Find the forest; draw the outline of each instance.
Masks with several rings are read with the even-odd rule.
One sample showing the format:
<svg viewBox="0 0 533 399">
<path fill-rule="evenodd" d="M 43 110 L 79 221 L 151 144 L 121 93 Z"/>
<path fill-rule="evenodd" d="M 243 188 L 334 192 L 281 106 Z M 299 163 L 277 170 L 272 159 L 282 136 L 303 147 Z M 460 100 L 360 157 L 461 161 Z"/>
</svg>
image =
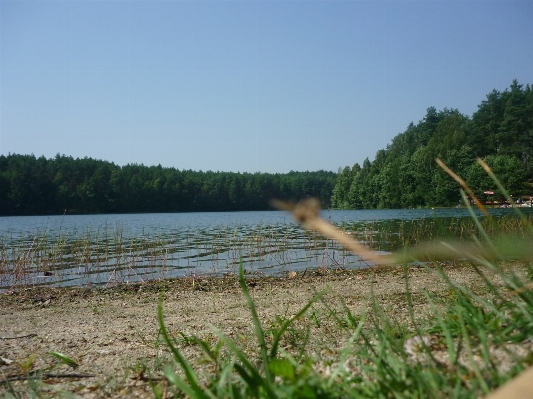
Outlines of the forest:
<svg viewBox="0 0 533 399">
<path fill-rule="evenodd" d="M 505 188 L 516 198 L 525 195 L 533 195 L 533 88 L 529 84 L 525 87 L 514 80 L 509 88 L 502 92 L 492 90 L 471 117 L 465 116 L 455 109 L 446 109 L 438 111 L 433 107 L 428 108 L 425 117 L 416 125 L 411 123 L 403 133 L 398 134 L 386 148 L 378 151 L 373 162 L 366 158 L 362 165 L 347 166 L 338 172 L 338 178 L 331 199 L 331 207 L 341 209 L 360 209 L 436 207 L 457 206 L 461 201 L 458 184 L 447 175 L 434 161 L 438 157 L 457 174 L 463 178 L 481 201 L 495 201 L 503 197 L 497 186 L 475 160 L 479 157 L 490 166 Z"/>
<path fill-rule="evenodd" d="M 325 206 L 330 206 L 331 193 L 336 181 L 336 173 L 330 171 L 304 172 L 290 172 L 285 174 L 205 172 L 162 167 L 131 164 L 122 167 L 110 162 L 88 158 L 78 159 L 59 154 L 51 159 L 29 155 L 8 154 L 0 157 L 0 215 L 39 215 L 73 213 L 125 213 L 264 210 L 270 209 L 269 200 L 273 198 L 296 200 L 309 196 L 319 197 Z"/>
</svg>

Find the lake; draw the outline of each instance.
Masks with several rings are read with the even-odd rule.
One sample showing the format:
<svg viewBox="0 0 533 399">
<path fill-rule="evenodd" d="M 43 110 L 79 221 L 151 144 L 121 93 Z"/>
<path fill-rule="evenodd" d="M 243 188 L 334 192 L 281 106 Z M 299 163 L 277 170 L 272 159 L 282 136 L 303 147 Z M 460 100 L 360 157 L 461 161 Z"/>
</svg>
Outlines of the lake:
<svg viewBox="0 0 533 399">
<path fill-rule="evenodd" d="M 98 286 L 122 283 L 129 283 L 164 278 L 235 273 L 242 260 L 246 273 L 261 274 L 274 274 L 320 267 L 335 268 L 362 268 L 370 265 L 335 243 L 303 229 L 295 223 L 289 213 L 280 211 L 226 212 L 202 213 L 74 215 L 53 216 L 0 217 L 0 292 L 21 285 L 71 286 L 75 285 Z M 422 240 L 428 234 L 420 231 L 420 220 L 432 231 L 439 226 L 439 220 L 460 220 L 468 217 L 467 209 L 406 209 L 402 210 L 325 210 L 320 213 L 323 218 L 336 225 L 366 244 L 384 253 L 394 250 L 409 242 Z M 513 214 L 513 209 L 490 209 L 493 215 Z"/>
</svg>

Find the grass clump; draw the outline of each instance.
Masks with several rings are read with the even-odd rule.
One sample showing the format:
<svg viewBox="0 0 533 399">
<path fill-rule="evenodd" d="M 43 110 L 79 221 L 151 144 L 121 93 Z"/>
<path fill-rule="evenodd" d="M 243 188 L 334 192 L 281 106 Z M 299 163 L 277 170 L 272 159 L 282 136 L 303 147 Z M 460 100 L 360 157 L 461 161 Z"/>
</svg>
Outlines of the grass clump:
<svg viewBox="0 0 533 399">
<path fill-rule="evenodd" d="M 426 292 L 425 297 L 431 311 L 424 316 L 418 314 L 410 291 L 409 267 L 404 266 L 405 297 L 404 302 L 408 314 L 405 318 L 391 317 L 377 295 L 373 295 L 367 312 L 355 316 L 346 305 L 332 312 L 330 302 L 324 291 L 319 293 L 291 318 L 276 317 L 267 329 L 262 327 L 241 269 L 239 281 L 253 321 L 258 345 L 256 353 L 248 353 L 214 326 L 212 330 L 216 337 L 215 343 L 193 337 L 193 343 L 199 346 L 213 366 L 208 374 L 197 371 L 182 354 L 175 340 L 165 328 L 162 305 L 159 309 L 159 323 L 164 340 L 173 354 L 174 362 L 166 366 L 165 375 L 171 392 L 177 397 L 210 398 L 220 397 L 289 398 L 417 398 L 424 397 L 447 398 L 474 398 L 488 394 L 533 363 L 533 293 L 531 289 L 530 267 L 504 267 L 494 263 L 489 266 L 472 263 L 479 276 L 480 286 L 473 290 L 452 281 L 444 269 L 437 266 L 432 268 L 436 278 L 446 281 L 449 287 L 445 295 Z M 308 348 L 311 326 L 322 327 L 332 321 L 344 336 L 344 347 L 328 347 L 334 356 L 325 360 L 315 348 Z M 297 321 L 307 322 L 308 328 L 301 329 L 294 327 Z M 156 391 L 158 397 L 164 397 L 160 386 Z"/>
<path fill-rule="evenodd" d="M 248 290 L 244 276 L 243 268 L 241 263 L 239 278 L 239 282 L 252 317 L 259 348 L 259 362 L 255 363 L 239 348 L 235 342 L 226 336 L 218 328 L 212 328 L 219 341 L 213 348 L 209 343 L 196 337 L 192 338 L 216 365 L 215 371 L 205 384 L 201 384 L 199 377 L 189 362 L 181 353 L 168 333 L 164 323 L 162 304 L 158 309 L 158 316 L 161 334 L 183 372 L 185 377 L 179 376 L 170 365 L 165 370 L 165 374 L 172 388 L 188 397 L 199 398 L 234 397 L 238 398 L 257 397 L 273 398 L 286 397 L 331 397 L 326 383 L 313 372 L 311 359 L 303 356 L 298 360 L 286 353 L 280 356 L 280 341 L 283 335 L 297 319 L 303 316 L 312 305 L 325 295 L 325 291 L 318 293 L 301 309 L 292 318 L 284 319 L 277 318 L 278 324 L 269 329 L 271 342 L 268 346 L 265 336 L 267 332 L 261 325 L 256 308 Z M 226 359 L 222 359 L 221 346 L 227 347 Z M 162 397 L 161 391 L 155 389 L 156 396 Z"/>
</svg>

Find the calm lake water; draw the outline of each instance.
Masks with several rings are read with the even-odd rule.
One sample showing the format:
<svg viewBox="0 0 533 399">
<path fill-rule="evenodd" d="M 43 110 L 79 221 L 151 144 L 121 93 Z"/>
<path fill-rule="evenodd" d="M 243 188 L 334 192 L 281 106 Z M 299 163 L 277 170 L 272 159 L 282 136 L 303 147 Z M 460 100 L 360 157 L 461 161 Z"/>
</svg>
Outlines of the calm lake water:
<svg viewBox="0 0 533 399">
<path fill-rule="evenodd" d="M 242 258 L 246 272 L 275 274 L 318 267 L 338 267 L 361 268 L 369 265 L 331 241 L 305 231 L 296 224 L 289 213 L 280 211 L 256 212 L 88 215 L 12 217 L 0 217 L 0 291 L 19 285 L 46 285 L 61 286 L 82 285 L 97 286 L 162 278 L 235 273 Z M 320 212 L 323 218 L 337 225 L 367 244 L 385 252 L 396 249 L 399 244 L 389 237 L 403 234 L 395 231 L 421 219 L 434 220 L 469 217 L 466 209 L 419 209 L 415 210 L 327 210 Z M 491 214 L 499 215 L 513 213 L 508 209 L 490 209 Z"/>
</svg>

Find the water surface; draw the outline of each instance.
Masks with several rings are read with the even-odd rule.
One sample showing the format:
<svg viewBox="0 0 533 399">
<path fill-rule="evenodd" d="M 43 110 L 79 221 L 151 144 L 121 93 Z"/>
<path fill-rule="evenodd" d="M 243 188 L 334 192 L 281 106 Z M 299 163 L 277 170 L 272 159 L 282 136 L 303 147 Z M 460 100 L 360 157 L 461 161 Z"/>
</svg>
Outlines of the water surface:
<svg viewBox="0 0 533 399">
<path fill-rule="evenodd" d="M 12 217 L 0 217 L 0 246 L 2 253 L 0 272 L 0 291 L 18 284 L 63 286 L 78 285 L 95 286 L 162 278 L 196 275 L 220 275 L 226 273 L 235 273 L 242 259 L 246 272 L 273 274 L 319 267 L 336 267 L 349 268 L 368 267 L 368 264 L 331 241 L 305 231 L 296 224 L 289 213 L 280 211 L 240 212 L 79 215 Z M 469 215 L 467 209 L 405 209 L 401 210 L 323 210 L 321 216 L 375 249 L 385 252 L 394 250 L 413 234 L 413 221 L 426 220 L 433 221 L 465 218 Z M 510 209 L 490 209 L 491 214 L 500 215 L 512 213 Z"/>
</svg>

